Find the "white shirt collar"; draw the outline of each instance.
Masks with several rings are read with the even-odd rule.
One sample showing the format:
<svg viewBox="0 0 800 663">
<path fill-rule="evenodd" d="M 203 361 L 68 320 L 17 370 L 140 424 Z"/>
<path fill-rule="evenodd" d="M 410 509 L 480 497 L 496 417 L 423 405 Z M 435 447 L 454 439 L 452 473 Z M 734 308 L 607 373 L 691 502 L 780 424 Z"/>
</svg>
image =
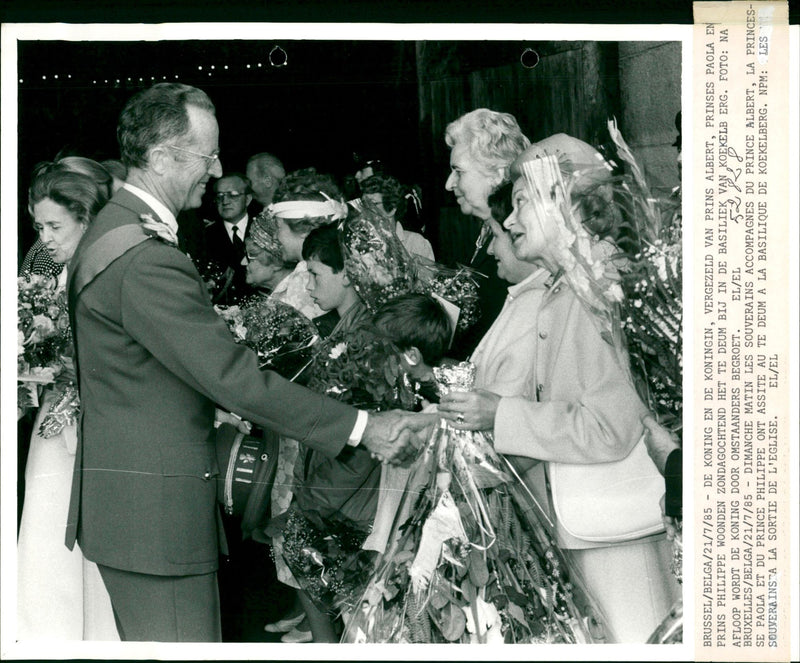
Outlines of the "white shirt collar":
<svg viewBox="0 0 800 663">
<path fill-rule="evenodd" d="M 148 192 L 125 181 L 123 185 L 124 188 L 139 198 L 149 206 L 150 206 L 160 219 L 177 233 L 178 227 L 177 220 L 170 210 L 161 202 Z"/>
<path fill-rule="evenodd" d="M 248 215 L 245 211 L 245 214 L 241 218 L 236 221 L 232 221 L 224 220 L 223 223 L 231 241 L 233 240 L 233 228 L 237 227 L 241 230 L 240 237 L 243 238 L 246 232 L 247 227 L 249 219 Z"/>
</svg>

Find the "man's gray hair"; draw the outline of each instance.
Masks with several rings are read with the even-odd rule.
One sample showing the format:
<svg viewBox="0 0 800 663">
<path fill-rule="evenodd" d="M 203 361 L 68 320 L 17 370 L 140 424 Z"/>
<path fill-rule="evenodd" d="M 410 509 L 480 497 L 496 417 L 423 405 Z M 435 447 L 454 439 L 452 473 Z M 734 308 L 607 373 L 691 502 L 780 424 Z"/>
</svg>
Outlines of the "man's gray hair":
<svg viewBox="0 0 800 663">
<path fill-rule="evenodd" d="M 119 118 L 117 133 L 122 161 L 129 168 L 133 167 L 142 168 L 147 166 L 149 150 L 155 146 L 185 136 L 189 131 L 190 125 L 186 107 L 190 105 L 215 114 L 215 107 L 206 93 L 197 88 L 183 84 L 166 82 L 157 84 L 138 93 L 127 102 Z"/>
<path fill-rule="evenodd" d="M 262 152 L 251 156 L 248 160 L 247 165 L 255 164 L 256 170 L 260 177 L 265 177 L 270 176 L 278 180 L 284 179 L 286 172 L 282 163 L 278 158 L 271 154 L 266 152 Z"/>
</svg>

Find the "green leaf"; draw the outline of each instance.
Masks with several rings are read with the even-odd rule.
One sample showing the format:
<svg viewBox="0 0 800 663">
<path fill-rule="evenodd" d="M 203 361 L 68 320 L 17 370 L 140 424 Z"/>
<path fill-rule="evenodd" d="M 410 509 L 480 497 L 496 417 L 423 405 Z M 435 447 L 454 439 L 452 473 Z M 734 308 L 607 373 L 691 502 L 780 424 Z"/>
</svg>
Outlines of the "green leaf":
<svg viewBox="0 0 800 663">
<path fill-rule="evenodd" d="M 523 594 L 510 586 L 506 586 L 505 589 L 507 595 L 510 601 L 521 605 L 525 605 L 529 602 L 528 597 Z"/>
<path fill-rule="evenodd" d="M 520 606 L 515 603 L 509 603 L 507 608 L 508 614 L 518 622 L 522 624 L 527 626 L 527 622 L 525 619 L 524 612 Z"/>
<path fill-rule="evenodd" d="M 466 617 L 464 611 L 452 603 L 447 603 L 440 612 L 429 607 L 428 611 L 432 619 L 446 640 L 450 642 L 454 642 L 460 639 L 466 630 Z"/>
<path fill-rule="evenodd" d="M 415 556 L 414 550 L 404 550 L 397 553 L 394 557 L 394 561 L 396 565 L 400 565 L 413 560 Z"/>
<path fill-rule="evenodd" d="M 465 598 L 468 603 L 472 603 L 475 601 L 477 594 L 476 588 L 468 578 L 465 578 L 461 585 L 461 589 Z"/>
<path fill-rule="evenodd" d="M 477 587 L 483 587 L 489 582 L 489 574 L 486 562 L 482 551 L 472 549 L 469 554 L 469 576 L 472 583 Z"/>
<path fill-rule="evenodd" d="M 452 598 L 444 580 L 443 580 L 438 572 L 436 572 L 431 583 L 430 604 L 434 609 L 440 609 L 450 602 Z"/>
</svg>

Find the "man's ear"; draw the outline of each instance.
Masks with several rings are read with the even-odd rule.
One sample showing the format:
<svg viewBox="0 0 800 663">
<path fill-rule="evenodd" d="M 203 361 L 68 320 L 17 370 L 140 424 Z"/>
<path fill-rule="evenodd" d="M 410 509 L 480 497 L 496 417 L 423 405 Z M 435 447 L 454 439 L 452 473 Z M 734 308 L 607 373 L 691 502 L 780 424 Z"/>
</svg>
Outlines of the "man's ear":
<svg viewBox="0 0 800 663">
<path fill-rule="evenodd" d="M 159 175 L 163 175 L 166 171 L 168 166 L 168 159 L 172 158 L 168 148 L 163 145 L 157 145 L 150 150 L 147 156 L 148 169 Z"/>
<path fill-rule="evenodd" d="M 403 353 L 406 360 L 410 366 L 417 366 L 422 363 L 423 363 L 423 359 L 421 353 L 418 348 L 412 346 Z"/>
</svg>

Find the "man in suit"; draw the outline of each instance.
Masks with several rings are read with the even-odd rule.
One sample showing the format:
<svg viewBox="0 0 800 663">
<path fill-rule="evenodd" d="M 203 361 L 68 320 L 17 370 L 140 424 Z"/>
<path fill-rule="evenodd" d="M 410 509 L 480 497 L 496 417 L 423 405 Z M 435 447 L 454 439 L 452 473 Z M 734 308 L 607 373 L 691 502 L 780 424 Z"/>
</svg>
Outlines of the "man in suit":
<svg viewBox="0 0 800 663">
<path fill-rule="evenodd" d="M 480 317 L 470 329 L 455 338 L 450 355 L 463 360 L 470 355 L 499 313 L 505 300 L 510 283 L 498 277 L 496 260 L 487 253 L 492 233 L 487 221 L 492 217 L 488 199 L 490 194 L 509 180 L 510 165 L 530 143 L 522 133 L 517 121 L 512 115 L 483 108 L 469 112 L 449 124 L 446 129 L 445 140 L 451 149 L 450 160 L 451 172 L 445 184 L 446 190 L 452 191 L 464 215 L 477 217 L 483 221 L 469 265 L 480 274 L 478 278 Z"/>
<path fill-rule="evenodd" d="M 243 298 L 253 294 L 253 290 L 246 282 L 246 270 L 243 262 L 245 255 L 245 240 L 249 231 L 250 218 L 247 209 L 252 199 L 247 177 L 240 173 L 232 172 L 224 175 L 214 184 L 214 200 L 220 219 L 210 223 L 205 229 L 205 242 L 208 260 L 213 262 L 223 275 L 215 285 L 211 293 L 213 302 L 225 305 L 236 305 Z"/>
<path fill-rule="evenodd" d="M 398 412 L 367 414 L 283 380 L 277 374 L 259 371 L 255 354 L 234 342 L 224 322 L 215 313 L 203 283 L 189 258 L 177 248 L 175 216 L 180 210 L 199 206 L 209 178 L 222 176 L 214 105 L 202 90 L 177 83 L 160 83 L 133 96 L 120 115 L 117 135 L 129 174 L 124 188 L 117 192 L 86 232 L 70 267 L 68 290 L 82 408 L 66 543 L 71 549 L 77 537 L 84 555 L 97 563 L 108 590 L 122 640 L 219 641 L 221 632 L 217 583 L 218 529 L 215 480 L 219 473 L 215 455 L 213 420 L 216 405 L 298 441 L 333 457 L 347 446 L 361 445 L 386 462 L 407 460 L 427 420 Z"/>
<path fill-rule="evenodd" d="M 265 208 L 272 202 L 275 191 L 285 175 L 285 170 L 281 161 L 271 153 L 263 152 L 254 155 L 249 158 L 246 168 L 246 174 L 251 186 L 251 190 L 255 199 L 251 206 L 258 206 L 258 211 Z"/>
</svg>

